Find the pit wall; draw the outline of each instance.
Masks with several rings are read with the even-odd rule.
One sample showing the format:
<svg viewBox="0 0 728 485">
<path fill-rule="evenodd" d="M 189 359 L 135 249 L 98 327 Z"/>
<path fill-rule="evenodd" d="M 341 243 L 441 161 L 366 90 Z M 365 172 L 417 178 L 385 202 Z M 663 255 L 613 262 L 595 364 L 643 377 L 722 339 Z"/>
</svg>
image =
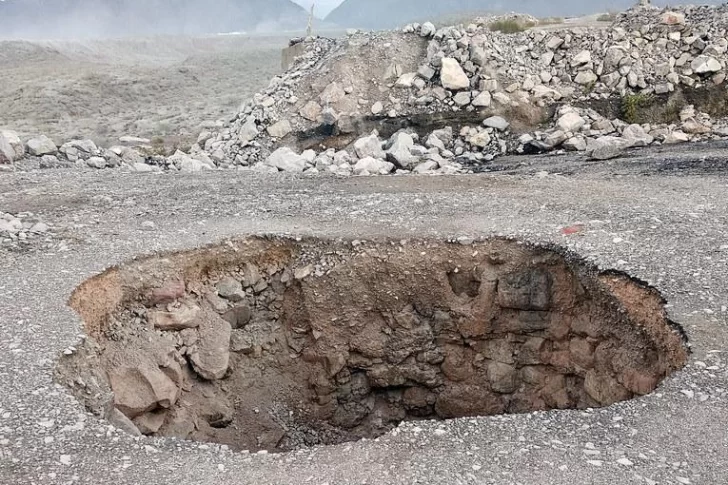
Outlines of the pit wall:
<svg viewBox="0 0 728 485">
<path fill-rule="evenodd" d="M 664 302 L 657 291 L 618 273 L 601 273 L 564 250 L 533 247 L 511 241 L 493 240 L 466 246 L 435 241 L 357 243 L 253 238 L 198 250 L 141 259 L 108 271 L 82 284 L 69 301 L 83 318 L 90 340 L 79 353 L 60 362 L 59 376 L 89 408 L 122 421 L 143 433 L 219 442 L 241 449 L 289 450 L 300 446 L 335 443 L 380 435 L 404 419 L 443 418 L 603 406 L 652 392 L 665 377 L 684 365 L 688 356 L 681 333 L 665 315 Z"/>
</svg>

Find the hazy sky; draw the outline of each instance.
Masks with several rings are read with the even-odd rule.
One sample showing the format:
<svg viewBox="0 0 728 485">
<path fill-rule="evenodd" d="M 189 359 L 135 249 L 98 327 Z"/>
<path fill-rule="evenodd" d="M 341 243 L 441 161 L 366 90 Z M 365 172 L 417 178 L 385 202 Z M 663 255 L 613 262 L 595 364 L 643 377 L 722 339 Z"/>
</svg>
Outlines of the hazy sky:
<svg viewBox="0 0 728 485">
<path fill-rule="evenodd" d="M 303 6 L 307 9 L 309 9 L 312 3 L 315 3 L 316 7 L 315 13 L 318 18 L 324 17 L 332 10 L 337 6 L 343 2 L 343 0 L 292 0 L 295 2 Z"/>
</svg>

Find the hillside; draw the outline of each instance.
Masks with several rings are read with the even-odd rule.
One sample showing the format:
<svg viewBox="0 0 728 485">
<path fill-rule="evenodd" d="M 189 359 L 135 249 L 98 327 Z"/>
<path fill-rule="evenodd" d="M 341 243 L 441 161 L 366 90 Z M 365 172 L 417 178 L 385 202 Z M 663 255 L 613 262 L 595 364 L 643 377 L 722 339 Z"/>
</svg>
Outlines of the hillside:
<svg viewBox="0 0 728 485">
<path fill-rule="evenodd" d="M 636 4 L 637 0 L 594 0 L 590 1 L 574 0 L 564 0 L 560 2 L 544 2 L 540 0 L 373 0 L 345 0 L 342 4 L 327 16 L 325 20 L 342 26 L 372 29 L 393 28 L 412 22 L 419 21 L 434 20 L 441 16 L 462 12 L 496 13 L 511 12 L 526 13 L 540 17 L 567 16 L 575 16 L 608 11 L 624 10 Z M 717 4 L 721 2 L 715 1 L 698 1 L 697 3 Z M 653 1 L 654 4 L 665 4 L 665 1 Z"/>
<path fill-rule="evenodd" d="M 79 38 L 158 34 L 199 34 L 242 31 L 253 32 L 288 30 L 304 30 L 308 16 L 302 8 L 289 0 L 56 0 L 0 0 L 0 38 Z"/>
</svg>

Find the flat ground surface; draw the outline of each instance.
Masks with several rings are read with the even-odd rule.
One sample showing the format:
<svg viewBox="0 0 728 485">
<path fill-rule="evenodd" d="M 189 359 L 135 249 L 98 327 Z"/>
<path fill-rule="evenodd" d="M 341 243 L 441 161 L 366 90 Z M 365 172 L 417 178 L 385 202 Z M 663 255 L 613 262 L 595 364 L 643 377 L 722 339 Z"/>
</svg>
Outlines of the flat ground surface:
<svg viewBox="0 0 728 485">
<path fill-rule="evenodd" d="M 127 174 L 116 171 L 0 173 L 0 210 L 12 212 L 31 211 L 56 228 L 49 249 L 36 246 L 21 252 L 0 251 L 0 484 L 112 483 L 117 484 L 442 484 L 694 484 L 725 485 L 728 474 L 728 188 L 727 149 L 719 146 L 691 146 L 669 152 L 650 151 L 604 165 L 553 157 L 503 160 L 498 174 L 454 177 L 311 178 L 224 172 L 193 174 Z M 602 410 L 551 412 L 513 416 L 410 423 L 377 440 L 279 455 L 251 455 L 230 452 L 214 445 L 127 436 L 88 413 L 51 379 L 55 363 L 61 351 L 77 343 L 83 327 L 65 303 L 74 286 L 105 268 L 144 253 L 195 247 L 237 235 L 280 233 L 361 239 L 386 236 L 395 238 L 511 235 L 523 240 L 565 245 L 605 268 L 619 268 L 656 285 L 669 300 L 671 317 L 685 326 L 694 352 L 688 367 L 670 378 L 654 394 Z M 582 232 L 564 237 L 562 227 L 583 223 Z M 154 221 L 156 230 L 143 230 L 143 221 Z"/>
<path fill-rule="evenodd" d="M 0 128 L 18 131 L 24 139 L 44 133 L 58 142 L 79 138 L 90 138 L 105 147 L 115 144 L 120 136 L 162 137 L 172 143 L 188 144 L 195 141 L 203 123 L 226 118 L 236 112 L 240 104 L 268 85 L 271 78 L 281 70 L 281 49 L 287 45 L 289 38 L 282 36 L 264 36 L 233 35 L 202 37 L 169 37 L 109 40 L 63 41 L 0 41 Z"/>
</svg>

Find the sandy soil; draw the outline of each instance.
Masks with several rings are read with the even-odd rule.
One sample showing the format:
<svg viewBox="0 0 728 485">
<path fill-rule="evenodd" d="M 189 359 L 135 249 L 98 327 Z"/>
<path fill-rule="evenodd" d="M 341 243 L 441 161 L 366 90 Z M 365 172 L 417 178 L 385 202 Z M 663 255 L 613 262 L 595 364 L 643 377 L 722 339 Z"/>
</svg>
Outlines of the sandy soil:
<svg viewBox="0 0 728 485">
<path fill-rule="evenodd" d="M 287 38 L 280 36 L 234 36 L 195 38 L 168 37 L 74 42 L 48 41 L 35 42 L 17 41 L 0 42 L 0 128 L 16 130 L 23 138 L 45 133 L 58 142 L 76 137 L 89 138 L 104 146 L 114 144 L 120 136 L 163 137 L 169 144 L 188 143 L 198 135 L 201 125 L 225 118 L 235 113 L 240 103 L 265 86 L 280 69 L 280 49 L 287 44 Z"/>
</svg>

